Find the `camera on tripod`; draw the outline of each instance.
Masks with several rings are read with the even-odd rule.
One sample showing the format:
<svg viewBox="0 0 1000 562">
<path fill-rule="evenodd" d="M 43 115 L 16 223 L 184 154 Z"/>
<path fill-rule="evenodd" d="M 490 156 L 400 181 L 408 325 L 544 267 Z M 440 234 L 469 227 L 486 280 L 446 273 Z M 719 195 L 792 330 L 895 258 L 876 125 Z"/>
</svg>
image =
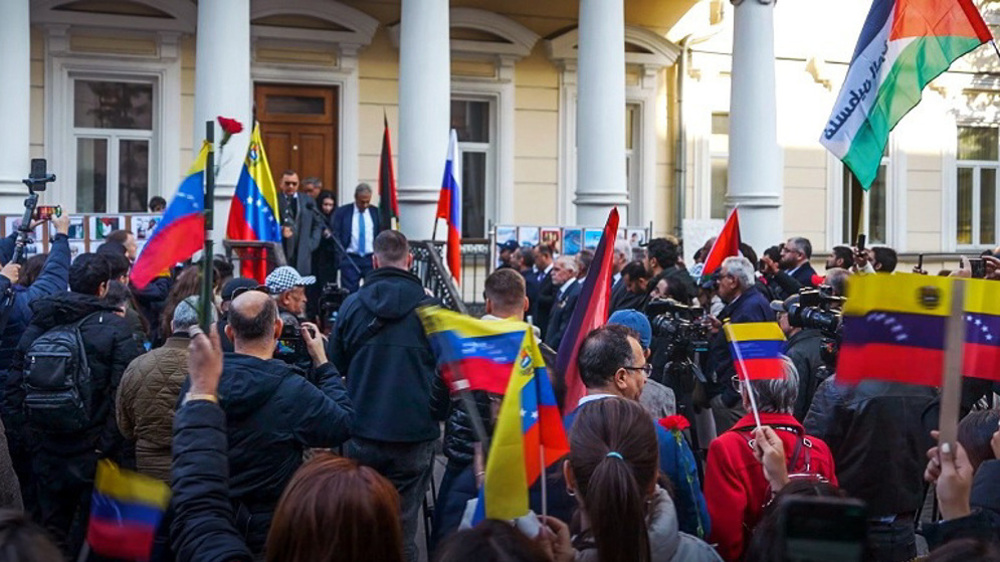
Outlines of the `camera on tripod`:
<svg viewBox="0 0 1000 562">
<path fill-rule="evenodd" d="M 843 297 L 833 296 L 831 287 L 825 286 L 815 289 L 804 289 L 797 294 L 798 298 L 797 302 L 788 303 L 785 308 L 788 315 L 788 321 L 791 326 L 806 329 L 817 329 L 831 335 L 839 332 L 841 321 L 840 308 L 845 300 Z"/>
<path fill-rule="evenodd" d="M 667 361 L 664 373 L 653 373 L 654 380 L 669 385 L 682 392 L 690 392 L 694 387 L 694 380 L 701 375 L 694 361 L 696 353 L 708 351 L 709 328 L 703 321 L 704 311 L 699 307 L 688 306 L 672 299 L 654 299 L 647 304 L 645 311 L 651 325 L 656 344 L 661 346 Z"/>
</svg>

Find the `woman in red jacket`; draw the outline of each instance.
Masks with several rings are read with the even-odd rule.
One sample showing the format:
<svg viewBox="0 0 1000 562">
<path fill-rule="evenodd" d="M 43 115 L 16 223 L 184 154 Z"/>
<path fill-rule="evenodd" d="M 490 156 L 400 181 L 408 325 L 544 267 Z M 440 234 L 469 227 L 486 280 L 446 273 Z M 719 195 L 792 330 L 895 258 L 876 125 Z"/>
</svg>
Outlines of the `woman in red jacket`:
<svg viewBox="0 0 1000 562">
<path fill-rule="evenodd" d="M 742 393 L 743 407 L 749 413 L 727 431 L 710 443 L 706 466 L 704 492 L 712 526 L 709 542 L 715 544 L 720 555 L 727 561 L 742 560 L 748 539 L 761 517 L 764 508 L 772 496 L 772 490 L 754 453 L 753 441 L 756 424 L 745 384 L 734 381 Z M 792 415 L 798 392 L 798 375 L 792 362 L 785 357 L 785 378 L 773 380 L 752 380 L 750 385 L 754 393 L 762 425 L 771 427 L 783 443 L 789 476 L 804 475 L 822 478 L 837 485 L 833 457 L 827 445 L 817 438 L 806 435 L 803 427 Z"/>
</svg>

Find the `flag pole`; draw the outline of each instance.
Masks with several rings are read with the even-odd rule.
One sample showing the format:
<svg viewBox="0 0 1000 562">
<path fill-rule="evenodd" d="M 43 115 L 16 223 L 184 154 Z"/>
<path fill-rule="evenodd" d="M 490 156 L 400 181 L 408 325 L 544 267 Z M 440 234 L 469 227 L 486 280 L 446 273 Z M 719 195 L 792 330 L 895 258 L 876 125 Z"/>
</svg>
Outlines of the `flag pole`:
<svg viewBox="0 0 1000 562">
<path fill-rule="evenodd" d="M 210 120 L 206 122 L 206 134 L 205 138 L 209 145 L 205 168 L 205 190 L 204 197 L 205 235 L 202 259 L 202 277 L 201 298 L 199 314 L 199 323 L 204 333 L 208 334 L 211 321 L 210 306 L 213 306 L 213 272 L 212 261 L 214 253 L 212 235 L 215 180 L 215 165 L 214 142 L 215 122 Z"/>
<path fill-rule="evenodd" d="M 996 53 L 997 53 L 998 57 L 1000 57 L 1000 48 L 999 48 L 994 40 L 991 40 L 989 43 L 992 45 Z"/>
<path fill-rule="evenodd" d="M 749 374 L 743 359 L 738 345 L 733 345 L 730 347 L 735 351 L 742 376 L 742 381 L 746 389 L 750 400 L 752 412 L 758 429 L 762 426 L 753 388 L 750 384 Z M 732 332 L 732 328 L 730 323 L 727 322 L 722 326 L 728 336 L 730 341 L 735 342 L 736 338 Z"/>
<path fill-rule="evenodd" d="M 954 280 L 951 296 L 951 310 L 945 326 L 945 353 L 943 363 L 942 385 L 940 397 L 939 432 L 938 444 L 949 443 L 954 452 L 957 436 L 957 425 L 960 415 L 960 407 L 962 388 L 962 354 L 964 345 L 966 326 L 964 307 L 966 283 L 963 279 Z"/>
</svg>

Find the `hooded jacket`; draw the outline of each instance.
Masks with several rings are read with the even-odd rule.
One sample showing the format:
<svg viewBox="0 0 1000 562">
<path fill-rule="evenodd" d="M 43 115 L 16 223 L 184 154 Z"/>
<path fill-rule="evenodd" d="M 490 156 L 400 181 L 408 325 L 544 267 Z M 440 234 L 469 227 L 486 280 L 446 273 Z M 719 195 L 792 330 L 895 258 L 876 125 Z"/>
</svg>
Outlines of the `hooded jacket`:
<svg viewBox="0 0 1000 562">
<path fill-rule="evenodd" d="M 793 412 L 794 417 L 801 421 L 805 418 L 817 388 L 824 379 L 820 368 L 824 365 L 821 352 L 823 336 L 821 331 L 814 329 L 805 329 L 799 331 L 787 339 L 785 353 L 793 363 L 799 376 L 799 389 Z"/>
<path fill-rule="evenodd" d="M 302 464 L 304 450 L 313 447 L 333 448 L 347 440 L 354 412 L 339 376 L 332 364 L 326 363 L 315 370 L 316 385 L 307 380 L 302 372 L 279 360 L 265 360 L 239 353 L 226 353 L 218 389 L 219 403 L 226 415 L 229 452 L 230 496 L 237 509 L 237 523 L 246 535 L 248 544 L 256 553 L 262 549 L 278 499 L 293 474 Z M 182 397 L 190 385 L 188 380 L 182 390 Z"/>
<path fill-rule="evenodd" d="M 5 401 L 11 420 L 8 432 L 23 431 L 21 437 L 29 437 L 29 445 L 60 455 L 69 455 L 97 450 L 103 456 L 115 457 L 122 442 L 122 437 L 117 428 L 115 409 L 115 399 L 121 378 L 128 364 L 142 352 L 132 337 L 132 332 L 125 319 L 115 314 L 114 309 L 95 296 L 71 292 L 65 292 L 40 299 L 31 304 L 34 317 L 19 342 L 7 381 Z M 79 434 L 56 435 L 43 433 L 27 424 L 23 408 L 25 394 L 22 384 L 25 354 L 32 343 L 49 329 L 81 320 L 89 316 L 79 327 L 91 372 L 92 408 L 90 414 L 91 426 Z"/>
<path fill-rule="evenodd" d="M 651 558 L 652 562 L 711 562 L 722 560 L 713 548 L 703 541 L 693 536 L 680 531 L 673 501 L 664 489 L 657 487 L 654 498 L 650 504 L 647 521 Z M 579 545 L 575 558 L 576 562 L 599 562 L 598 553 L 595 545 L 591 542 Z"/>
<path fill-rule="evenodd" d="M 710 443 L 705 469 L 705 496 L 712 525 L 710 539 L 724 560 L 742 560 L 749 535 L 761 519 L 765 505 L 771 497 L 771 489 L 749 443 L 756 425 L 753 415 L 748 414 Z M 821 476 L 832 484 L 837 485 L 833 456 L 825 443 L 818 438 L 807 435 L 801 424 L 790 414 L 760 412 L 761 423 L 772 427 L 783 443 L 790 474 L 808 474 Z"/>
<path fill-rule="evenodd" d="M 418 306 L 435 302 L 425 292 L 418 278 L 409 272 L 393 267 L 382 267 L 366 275 L 364 286 L 356 293 L 348 297 L 341 306 L 334 336 L 330 342 L 332 359 L 338 370 L 346 375 L 348 391 L 356 411 L 351 436 L 377 441 L 414 443 L 437 439 L 440 433 L 438 423 L 447 415 L 448 401 L 447 392 L 432 392 L 434 379 L 438 377 L 435 358 L 415 310 Z"/>
</svg>

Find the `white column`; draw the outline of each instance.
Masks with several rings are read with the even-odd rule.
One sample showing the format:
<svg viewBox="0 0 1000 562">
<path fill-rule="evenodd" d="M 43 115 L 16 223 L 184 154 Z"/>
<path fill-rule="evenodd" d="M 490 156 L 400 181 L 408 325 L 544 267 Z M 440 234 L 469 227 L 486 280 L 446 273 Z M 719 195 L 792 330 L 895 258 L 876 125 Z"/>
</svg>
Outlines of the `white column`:
<svg viewBox="0 0 1000 562">
<path fill-rule="evenodd" d="M 783 240 L 781 153 L 778 146 L 776 128 L 776 91 L 774 55 L 773 0 L 734 0 L 735 7 L 731 89 L 728 191 L 726 201 L 729 208 L 739 205 L 741 238 L 759 252 Z"/>
<path fill-rule="evenodd" d="M 16 196 L 3 206 L 10 211 L 21 212 L 24 208 L 18 203 L 28 194 L 21 180 L 29 175 L 30 167 L 30 33 L 29 0 L 9 0 L 4 2 L 3 15 L 0 19 L 0 120 L 4 130 L 0 137 L 0 194 Z M 60 177 L 69 171 L 61 171 Z"/>
<path fill-rule="evenodd" d="M 435 222 L 436 206 L 441 186 L 448 147 L 450 119 L 450 83 L 449 0 L 402 0 L 400 31 L 399 108 L 399 163 L 398 198 L 400 205 L 400 221 L 403 232 L 411 239 L 430 240 Z"/>
<path fill-rule="evenodd" d="M 576 136 L 577 156 L 577 183 L 575 200 L 578 224 L 590 226 L 604 226 L 611 207 L 618 206 L 622 225 L 628 224 L 627 209 L 628 197 L 625 158 L 625 66 L 624 43 L 624 0 L 580 0 L 579 16 L 577 132 Z"/>
</svg>

